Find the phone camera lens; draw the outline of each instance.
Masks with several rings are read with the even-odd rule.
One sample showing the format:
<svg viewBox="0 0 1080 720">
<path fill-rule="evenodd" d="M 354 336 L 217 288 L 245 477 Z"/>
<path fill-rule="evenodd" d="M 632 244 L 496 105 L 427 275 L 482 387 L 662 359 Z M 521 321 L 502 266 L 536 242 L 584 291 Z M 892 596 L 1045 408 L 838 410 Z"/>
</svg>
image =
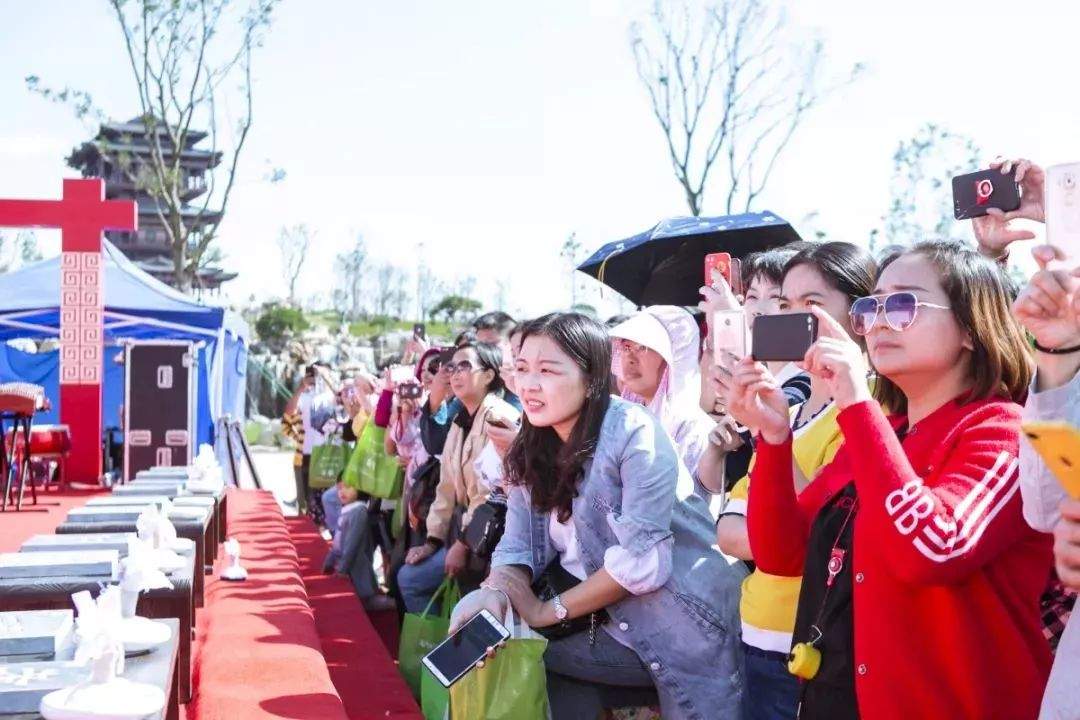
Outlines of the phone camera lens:
<svg viewBox="0 0 1080 720">
<path fill-rule="evenodd" d="M 1075 175 L 1071 174 L 1065 174 L 1062 178 L 1062 186 L 1067 190 L 1073 190 L 1076 186 L 1076 179 Z"/>
</svg>

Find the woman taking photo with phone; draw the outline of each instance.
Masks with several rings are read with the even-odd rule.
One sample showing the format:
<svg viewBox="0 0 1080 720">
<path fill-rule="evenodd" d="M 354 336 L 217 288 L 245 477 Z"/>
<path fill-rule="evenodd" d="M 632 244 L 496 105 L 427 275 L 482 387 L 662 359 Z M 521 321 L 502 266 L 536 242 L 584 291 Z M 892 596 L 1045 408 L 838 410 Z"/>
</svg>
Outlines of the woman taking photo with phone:
<svg viewBox="0 0 1080 720">
<path fill-rule="evenodd" d="M 439 484 L 426 520 L 426 543 L 408 550 L 404 565 L 397 574 L 398 586 L 408 612 L 421 613 L 445 576 L 457 577 L 465 589 L 476 586 L 475 568 L 470 569 L 470 550 L 461 538 L 475 508 L 485 502 L 489 489 L 479 481 L 474 462 L 488 441 L 487 433 L 488 417 L 493 414 L 503 417 L 517 417 L 518 412 L 502 399 L 501 354 L 498 347 L 482 343 L 468 343 L 457 348 L 450 363 L 452 392 L 463 408 L 454 415 L 442 452 Z"/>
<path fill-rule="evenodd" d="M 744 717 L 750 720 L 780 720 L 796 718 L 799 695 L 799 680 L 788 672 L 787 666 L 802 577 L 773 575 L 758 567 L 743 583 L 740 611 L 747 695 L 755 700 L 744 704 Z M 861 344 L 863 340 L 852 332 L 848 312 L 853 301 L 872 292 L 877 266 L 868 252 L 851 243 L 831 242 L 807 247 L 790 258 L 780 278 L 778 306 L 781 313 L 807 313 L 818 307 L 836 321 L 851 339 Z M 822 467 L 830 461 L 843 441 L 829 384 L 820 378 L 810 377 L 810 392 L 792 405 L 792 395 L 777 376 L 774 380 L 785 392 L 793 438 L 793 472 L 796 492 L 800 492 Z M 719 549 L 742 560 L 753 561 L 746 518 L 747 499 L 750 491 L 749 477 L 744 476 L 734 485 L 716 526 Z M 718 393 L 725 396 L 730 390 L 730 371 L 724 368 L 713 369 Z M 735 299 L 728 293 L 721 293 L 719 299 L 727 296 L 729 305 Z"/>
<path fill-rule="evenodd" d="M 492 560 L 493 570 L 479 591 L 464 598 L 453 613 L 452 631 L 483 608 L 502 618 L 509 601 L 523 621 L 550 634 L 545 659 L 552 716 L 561 720 L 594 719 L 603 707 L 627 704 L 619 699 L 633 688 L 656 688 L 665 720 L 738 717 L 742 692 L 737 625 L 738 586 L 745 572 L 713 548 L 712 522 L 705 502 L 694 493 L 694 484 L 660 422 L 639 405 L 609 395 L 611 344 L 604 327 L 584 315 L 552 314 L 526 324 L 515 374 L 525 413 L 524 424 L 507 457 L 509 493 L 506 529 Z M 571 576 L 568 586 L 549 600 L 542 602 L 530 585 L 559 574 Z"/>
<path fill-rule="evenodd" d="M 792 474 L 792 442 L 786 401 L 761 365 L 745 359 L 734 370 L 730 411 L 743 422 L 760 429 L 748 511 L 751 546 L 758 566 L 773 575 L 802 576 L 791 668 L 804 679 L 800 718 L 1035 718 L 1051 659 L 1038 617 L 1038 599 L 1046 584 L 1051 544 L 1023 522 L 1018 487 L 1019 405 L 1031 377 L 1030 356 L 1022 333 L 1010 315 L 1005 276 L 993 262 L 956 243 L 922 243 L 884 263 L 873 294 L 851 304 L 850 329 L 864 337 L 877 378 L 872 395 L 862 349 L 829 314 L 816 307 L 821 333 L 803 361 L 810 374 L 828 384 L 845 442 L 832 462 L 797 496 Z"/>
</svg>

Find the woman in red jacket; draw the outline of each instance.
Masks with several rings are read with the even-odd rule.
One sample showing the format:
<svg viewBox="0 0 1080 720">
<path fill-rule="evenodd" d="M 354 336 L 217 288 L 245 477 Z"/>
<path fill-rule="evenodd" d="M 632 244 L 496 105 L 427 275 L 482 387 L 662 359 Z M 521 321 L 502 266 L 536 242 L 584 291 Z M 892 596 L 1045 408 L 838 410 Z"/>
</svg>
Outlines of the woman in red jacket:
<svg viewBox="0 0 1080 720">
<path fill-rule="evenodd" d="M 869 356 L 878 377 L 871 394 L 863 352 L 831 317 L 819 311 L 820 337 L 804 358 L 805 369 L 830 385 L 845 443 L 835 458 L 797 498 L 793 485 L 788 406 L 778 385 L 765 368 L 746 359 L 734 371 L 729 410 L 741 422 L 761 431 L 748 506 L 749 537 L 757 566 L 769 574 L 804 575 L 794 636 L 793 670 L 805 678 L 800 718 L 964 718 L 1021 720 L 1036 717 L 1051 657 L 1040 629 L 1038 603 L 1051 563 L 1051 543 L 1023 521 L 1017 474 L 1021 398 L 1032 375 L 1025 339 L 1010 315 L 1006 280 L 997 265 L 957 243 L 924 243 L 883 264 L 873 297 L 856 299 L 851 308 L 852 328 L 866 338 Z"/>
</svg>

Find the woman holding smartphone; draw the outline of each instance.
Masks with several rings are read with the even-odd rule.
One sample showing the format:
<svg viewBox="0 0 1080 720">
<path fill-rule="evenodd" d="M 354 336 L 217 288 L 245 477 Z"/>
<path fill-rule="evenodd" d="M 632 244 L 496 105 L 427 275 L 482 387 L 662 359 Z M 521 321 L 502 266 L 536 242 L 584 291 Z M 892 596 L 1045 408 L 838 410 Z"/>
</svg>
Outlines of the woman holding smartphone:
<svg viewBox="0 0 1080 720">
<path fill-rule="evenodd" d="M 780 720 L 796 718 L 799 696 L 799 680 L 788 672 L 787 665 L 795 624 L 801 577 L 769 574 L 759 567 L 743 582 L 740 610 L 747 694 L 755 700 L 744 704 L 744 717 L 748 720 Z M 851 339 L 861 344 L 863 340 L 852 332 L 848 311 L 853 301 L 872 292 L 877 266 L 867 251 L 850 243 L 832 242 L 807 247 L 790 258 L 780 278 L 778 307 L 781 313 L 810 312 L 817 307 L 836 321 Z M 800 492 L 822 467 L 832 460 L 842 441 L 830 385 L 821 378 L 810 377 L 810 392 L 792 403 L 792 395 L 779 376 L 773 379 L 785 393 L 793 438 L 793 473 L 796 492 Z M 746 516 L 750 484 L 746 475 L 735 484 L 717 522 L 717 539 L 720 550 L 746 561 L 753 561 Z M 713 369 L 718 394 L 725 395 L 730 389 L 730 371 L 724 368 Z"/>
<path fill-rule="evenodd" d="M 748 511 L 751 547 L 758 566 L 773 575 L 803 576 L 794 639 L 792 670 L 805 678 L 799 718 L 1035 718 L 1051 658 L 1039 624 L 1038 603 L 1050 566 L 1050 542 L 1025 524 L 1018 491 L 1019 405 L 1031 377 L 1030 356 L 1022 333 L 1010 315 L 1006 280 L 998 265 L 957 243 L 922 243 L 884 263 L 873 294 L 851 304 L 850 329 L 864 337 L 877 378 L 872 392 L 862 349 L 830 315 L 819 308 L 820 337 L 804 357 L 806 370 L 829 386 L 845 441 L 836 456 L 798 496 L 792 478 L 792 443 L 786 401 L 763 367 L 749 359 L 740 362 L 733 375 L 730 411 L 760 431 Z"/>
<path fill-rule="evenodd" d="M 483 608 L 502 618 L 509 603 L 529 626 L 566 631 L 549 642 L 545 657 L 552 716 L 561 720 L 594 719 L 605 704 L 615 704 L 634 688 L 657 688 L 664 719 L 738 717 L 742 693 L 737 624 L 738 586 L 745 572 L 712 548 L 712 520 L 674 446 L 658 420 L 639 405 L 609 395 L 611 344 L 604 327 L 584 315 L 552 314 L 526 324 L 515 368 L 526 420 L 507 457 L 509 493 L 506 529 L 492 560 L 493 569 L 480 590 L 464 598 L 453 613 L 452 631 Z M 530 585 L 555 571 L 573 576 L 572 587 L 541 602 Z"/>
</svg>

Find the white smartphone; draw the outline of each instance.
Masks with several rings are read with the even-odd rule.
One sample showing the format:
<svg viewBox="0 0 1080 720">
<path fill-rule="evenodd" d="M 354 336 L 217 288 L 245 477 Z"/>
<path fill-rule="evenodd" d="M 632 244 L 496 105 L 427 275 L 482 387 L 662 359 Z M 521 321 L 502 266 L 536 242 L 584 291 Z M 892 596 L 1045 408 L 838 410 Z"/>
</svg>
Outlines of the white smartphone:
<svg viewBox="0 0 1080 720">
<path fill-rule="evenodd" d="M 1053 166 L 1046 169 L 1045 190 L 1045 213 L 1047 242 L 1058 248 L 1069 258 L 1073 260 L 1080 259 L 1080 162 Z"/>
<path fill-rule="evenodd" d="M 510 632 L 487 610 L 482 610 L 455 633 L 437 646 L 421 660 L 424 665 L 444 687 L 449 687 L 472 669 L 476 663 L 485 657 L 487 649 L 509 638 Z"/>
<path fill-rule="evenodd" d="M 728 365 L 729 361 L 725 354 L 729 353 L 741 359 L 748 354 L 748 338 L 749 334 L 743 309 L 735 310 L 719 310 L 714 313 L 712 326 L 713 330 L 713 346 L 714 360 L 717 365 Z"/>
</svg>

